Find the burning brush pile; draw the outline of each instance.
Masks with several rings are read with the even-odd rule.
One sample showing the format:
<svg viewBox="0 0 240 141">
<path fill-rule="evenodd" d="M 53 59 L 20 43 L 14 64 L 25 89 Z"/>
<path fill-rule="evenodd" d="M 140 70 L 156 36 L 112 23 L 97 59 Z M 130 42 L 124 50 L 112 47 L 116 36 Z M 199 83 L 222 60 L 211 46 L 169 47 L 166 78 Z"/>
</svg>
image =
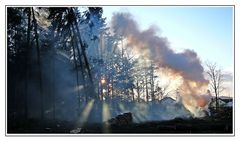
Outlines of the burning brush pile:
<svg viewBox="0 0 240 141">
<path fill-rule="evenodd" d="M 198 56 L 196 52 L 192 50 L 187 49 L 182 52 L 177 53 L 172 49 L 170 48 L 169 43 L 166 37 L 162 37 L 157 34 L 158 30 L 156 26 L 152 26 L 148 29 L 141 31 L 138 26 L 138 24 L 130 13 L 115 13 L 112 18 L 111 23 L 111 27 L 114 34 L 124 37 L 126 40 L 126 48 L 131 48 L 135 54 L 140 54 L 147 60 L 152 60 L 161 70 L 165 71 L 170 75 L 181 80 L 180 86 L 178 86 L 181 90 L 181 98 L 182 102 L 187 109 L 197 117 L 201 117 L 205 115 L 204 111 L 208 110 L 208 105 L 211 99 L 210 93 L 205 94 L 209 83 L 204 77 L 204 69 Z"/>
</svg>

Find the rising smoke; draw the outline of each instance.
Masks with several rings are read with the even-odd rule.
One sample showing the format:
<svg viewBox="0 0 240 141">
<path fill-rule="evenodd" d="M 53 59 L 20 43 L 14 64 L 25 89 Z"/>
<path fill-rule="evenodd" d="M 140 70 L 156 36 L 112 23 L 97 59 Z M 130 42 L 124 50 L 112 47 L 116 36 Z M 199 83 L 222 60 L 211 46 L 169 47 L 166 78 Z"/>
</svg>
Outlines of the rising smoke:
<svg viewBox="0 0 240 141">
<path fill-rule="evenodd" d="M 169 73 L 174 76 L 182 77 L 183 82 L 181 86 L 182 94 L 181 92 L 183 102 L 186 108 L 187 108 L 193 113 L 197 116 L 196 109 L 200 107 L 203 107 L 207 104 L 202 104 L 208 102 L 202 102 L 199 105 L 199 99 L 201 99 L 199 94 L 204 92 L 201 91 L 206 90 L 207 84 L 208 86 L 208 81 L 204 77 L 203 72 L 204 74 L 204 69 L 198 56 L 196 52 L 192 50 L 187 49 L 180 53 L 176 53 L 173 49 L 171 49 L 167 38 L 157 35 L 159 29 L 155 26 L 152 26 L 146 30 L 142 31 L 139 29 L 138 24 L 134 19 L 134 17 L 129 13 L 114 13 L 111 22 L 111 27 L 114 33 L 125 38 L 127 41 L 126 47 L 131 48 L 137 52 L 143 54 L 146 59 L 153 60 L 156 65 Z"/>
</svg>

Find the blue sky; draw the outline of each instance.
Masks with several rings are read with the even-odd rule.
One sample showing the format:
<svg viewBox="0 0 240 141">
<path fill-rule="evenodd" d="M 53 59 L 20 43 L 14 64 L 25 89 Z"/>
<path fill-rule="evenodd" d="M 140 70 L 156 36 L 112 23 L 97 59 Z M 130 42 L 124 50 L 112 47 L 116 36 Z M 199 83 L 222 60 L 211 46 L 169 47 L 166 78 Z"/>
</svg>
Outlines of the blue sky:
<svg viewBox="0 0 240 141">
<path fill-rule="evenodd" d="M 233 50 L 233 7 L 217 7 L 181 6 L 146 6 L 136 7 L 130 6 L 124 7 L 116 6 L 110 7 L 106 6 L 108 7 L 103 7 L 104 13 L 103 17 L 107 17 L 107 22 L 109 22 L 113 13 L 116 12 L 130 12 L 138 22 L 141 29 L 143 30 L 148 28 L 149 26 L 154 25 L 160 29 L 159 34 L 160 35 L 168 38 L 171 48 L 177 52 L 180 52 L 185 49 L 192 49 L 198 53 L 200 59 L 204 62 L 208 60 L 212 62 L 215 62 L 225 70 L 233 72 L 233 59 L 234 55 Z"/>
</svg>

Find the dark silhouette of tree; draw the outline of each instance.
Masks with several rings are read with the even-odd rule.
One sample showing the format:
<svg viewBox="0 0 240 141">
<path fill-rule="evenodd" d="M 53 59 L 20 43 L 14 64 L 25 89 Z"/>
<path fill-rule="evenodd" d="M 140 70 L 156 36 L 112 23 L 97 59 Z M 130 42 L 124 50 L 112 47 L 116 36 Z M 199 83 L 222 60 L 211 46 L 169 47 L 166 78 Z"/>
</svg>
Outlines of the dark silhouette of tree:
<svg viewBox="0 0 240 141">
<path fill-rule="evenodd" d="M 71 36 L 73 41 L 74 41 L 74 45 L 77 51 L 77 56 L 75 51 L 75 59 L 77 59 L 79 63 L 79 65 L 76 65 L 80 67 L 80 69 L 83 83 L 86 90 L 86 87 L 93 87 L 93 84 L 91 71 L 88 59 L 86 52 L 87 44 L 85 44 L 82 40 L 81 34 L 79 28 L 79 14 L 77 11 L 77 9 L 72 7 L 68 8 L 55 7 L 53 8 L 49 8 L 50 13 L 48 18 L 54 20 L 55 24 L 55 26 L 54 26 L 59 33 L 63 32 L 68 34 L 67 36 Z M 93 93 L 95 92 L 90 92 L 89 95 L 90 97 L 95 98 L 94 94 Z M 86 83 L 86 74 L 90 85 L 87 86 Z M 89 88 L 90 91 L 93 88 Z"/>
<path fill-rule="evenodd" d="M 222 70 L 218 67 L 216 63 L 212 63 L 208 62 L 206 64 L 207 69 L 206 72 L 208 74 L 209 78 L 210 86 L 213 91 L 214 91 L 216 104 L 216 110 L 218 110 L 219 105 L 218 98 L 219 100 L 219 95 L 223 90 L 224 89 L 223 86 L 223 75 Z"/>
<path fill-rule="evenodd" d="M 30 25 L 29 12 L 27 8 L 16 8 L 10 7 L 8 8 L 7 9 L 7 23 L 8 21 L 7 28 L 7 42 L 8 60 L 7 58 L 8 66 L 8 81 L 8 91 L 9 91 L 8 100 L 12 100 L 13 104 L 8 106 L 10 107 L 14 106 L 12 112 L 16 114 L 17 114 L 17 116 L 21 115 L 20 109 L 23 108 L 23 115 L 25 119 L 27 119 L 28 113 L 27 96 L 28 90 L 27 92 L 28 86 L 27 78 L 28 70 L 28 51 L 30 39 Z M 19 79 L 25 79 L 24 83 L 24 87 L 20 90 L 17 89 L 21 86 L 12 87 L 9 87 L 13 85 L 17 85 Z M 23 103 L 21 104 L 17 101 L 21 100 Z M 17 94 L 19 93 L 23 94 L 21 95 Z M 27 19 L 26 21 L 24 20 Z M 23 66 L 25 67 L 20 67 Z"/>
<path fill-rule="evenodd" d="M 28 63 L 29 57 L 30 43 L 30 39 L 31 23 L 31 9 L 29 8 L 24 9 L 26 10 L 28 18 L 27 33 L 27 44 L 25 64 L 25 70 L 26 68 L 25 75 L 25 93 L 24 97 L 25 103 L 24 101 L 25 112 L 25 116 L 27 120 L 28 116 L 28 73 L 29 69 L 28 71 L 29 67 Z"/>
<path fill-rule="evenodd" d="M 44 104 L 43 98 L 44 98 L 43 94 L 42 79 L 42 74 L 41 59 L 40 51 L 39 40 L 38 30 L 38 26 L 35 16 L 35 12 L 33 8 L 33 7 L 31 8 L 32 12 L 33 23 L 34 31 L 34 36 L 36 44 L 37 50 L 37 56 L 38 72 L 39 86 L 41 98 L 40 99 L 41 107 L 40 105 L 41 109 L 41 119 L 45 118 L 44 117 L 44 106 L 43 102 Z"/>
</svg>

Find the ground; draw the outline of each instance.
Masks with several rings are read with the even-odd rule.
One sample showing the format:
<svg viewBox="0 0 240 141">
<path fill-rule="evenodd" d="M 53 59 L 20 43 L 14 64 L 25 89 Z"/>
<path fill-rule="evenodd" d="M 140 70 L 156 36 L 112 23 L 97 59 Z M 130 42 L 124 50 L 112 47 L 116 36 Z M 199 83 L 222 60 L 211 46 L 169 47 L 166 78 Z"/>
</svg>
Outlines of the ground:
<svg viewBox="0 0 240 141">
<path fill-rule="evenodd" d="M 56 134 L 71 134 L 76 133 L 80 134 L 99 133 L 135 133 L 146 134 L 150 133 L 163 134 L 170 133 L 168 134 L 182 133 L 189 134 L 193 133 L 206 134 L 216 133 L 217 134 L 229 134 L 233 133 L 232 108 L 221 108 L 218 112 L 214 111 L 212 116 L 201 118 L 193 118 L 185 119 L 177 118 L 172 120 L 164 121 L 150 121 L 142 123 L 132 123 L 125 125 L 109 125 L 97 123 L 95 124 L 88 124 L 85 126 L 77 126 L 75 122 L 59 121 L 47 120 L 41 121 L 37 119 L 30 119 L 24 122 L 22 121 L 8 121 L 8 125 L 7 130 L 8 134 L 23 133 L 33 133 Z"/>
</svg>

